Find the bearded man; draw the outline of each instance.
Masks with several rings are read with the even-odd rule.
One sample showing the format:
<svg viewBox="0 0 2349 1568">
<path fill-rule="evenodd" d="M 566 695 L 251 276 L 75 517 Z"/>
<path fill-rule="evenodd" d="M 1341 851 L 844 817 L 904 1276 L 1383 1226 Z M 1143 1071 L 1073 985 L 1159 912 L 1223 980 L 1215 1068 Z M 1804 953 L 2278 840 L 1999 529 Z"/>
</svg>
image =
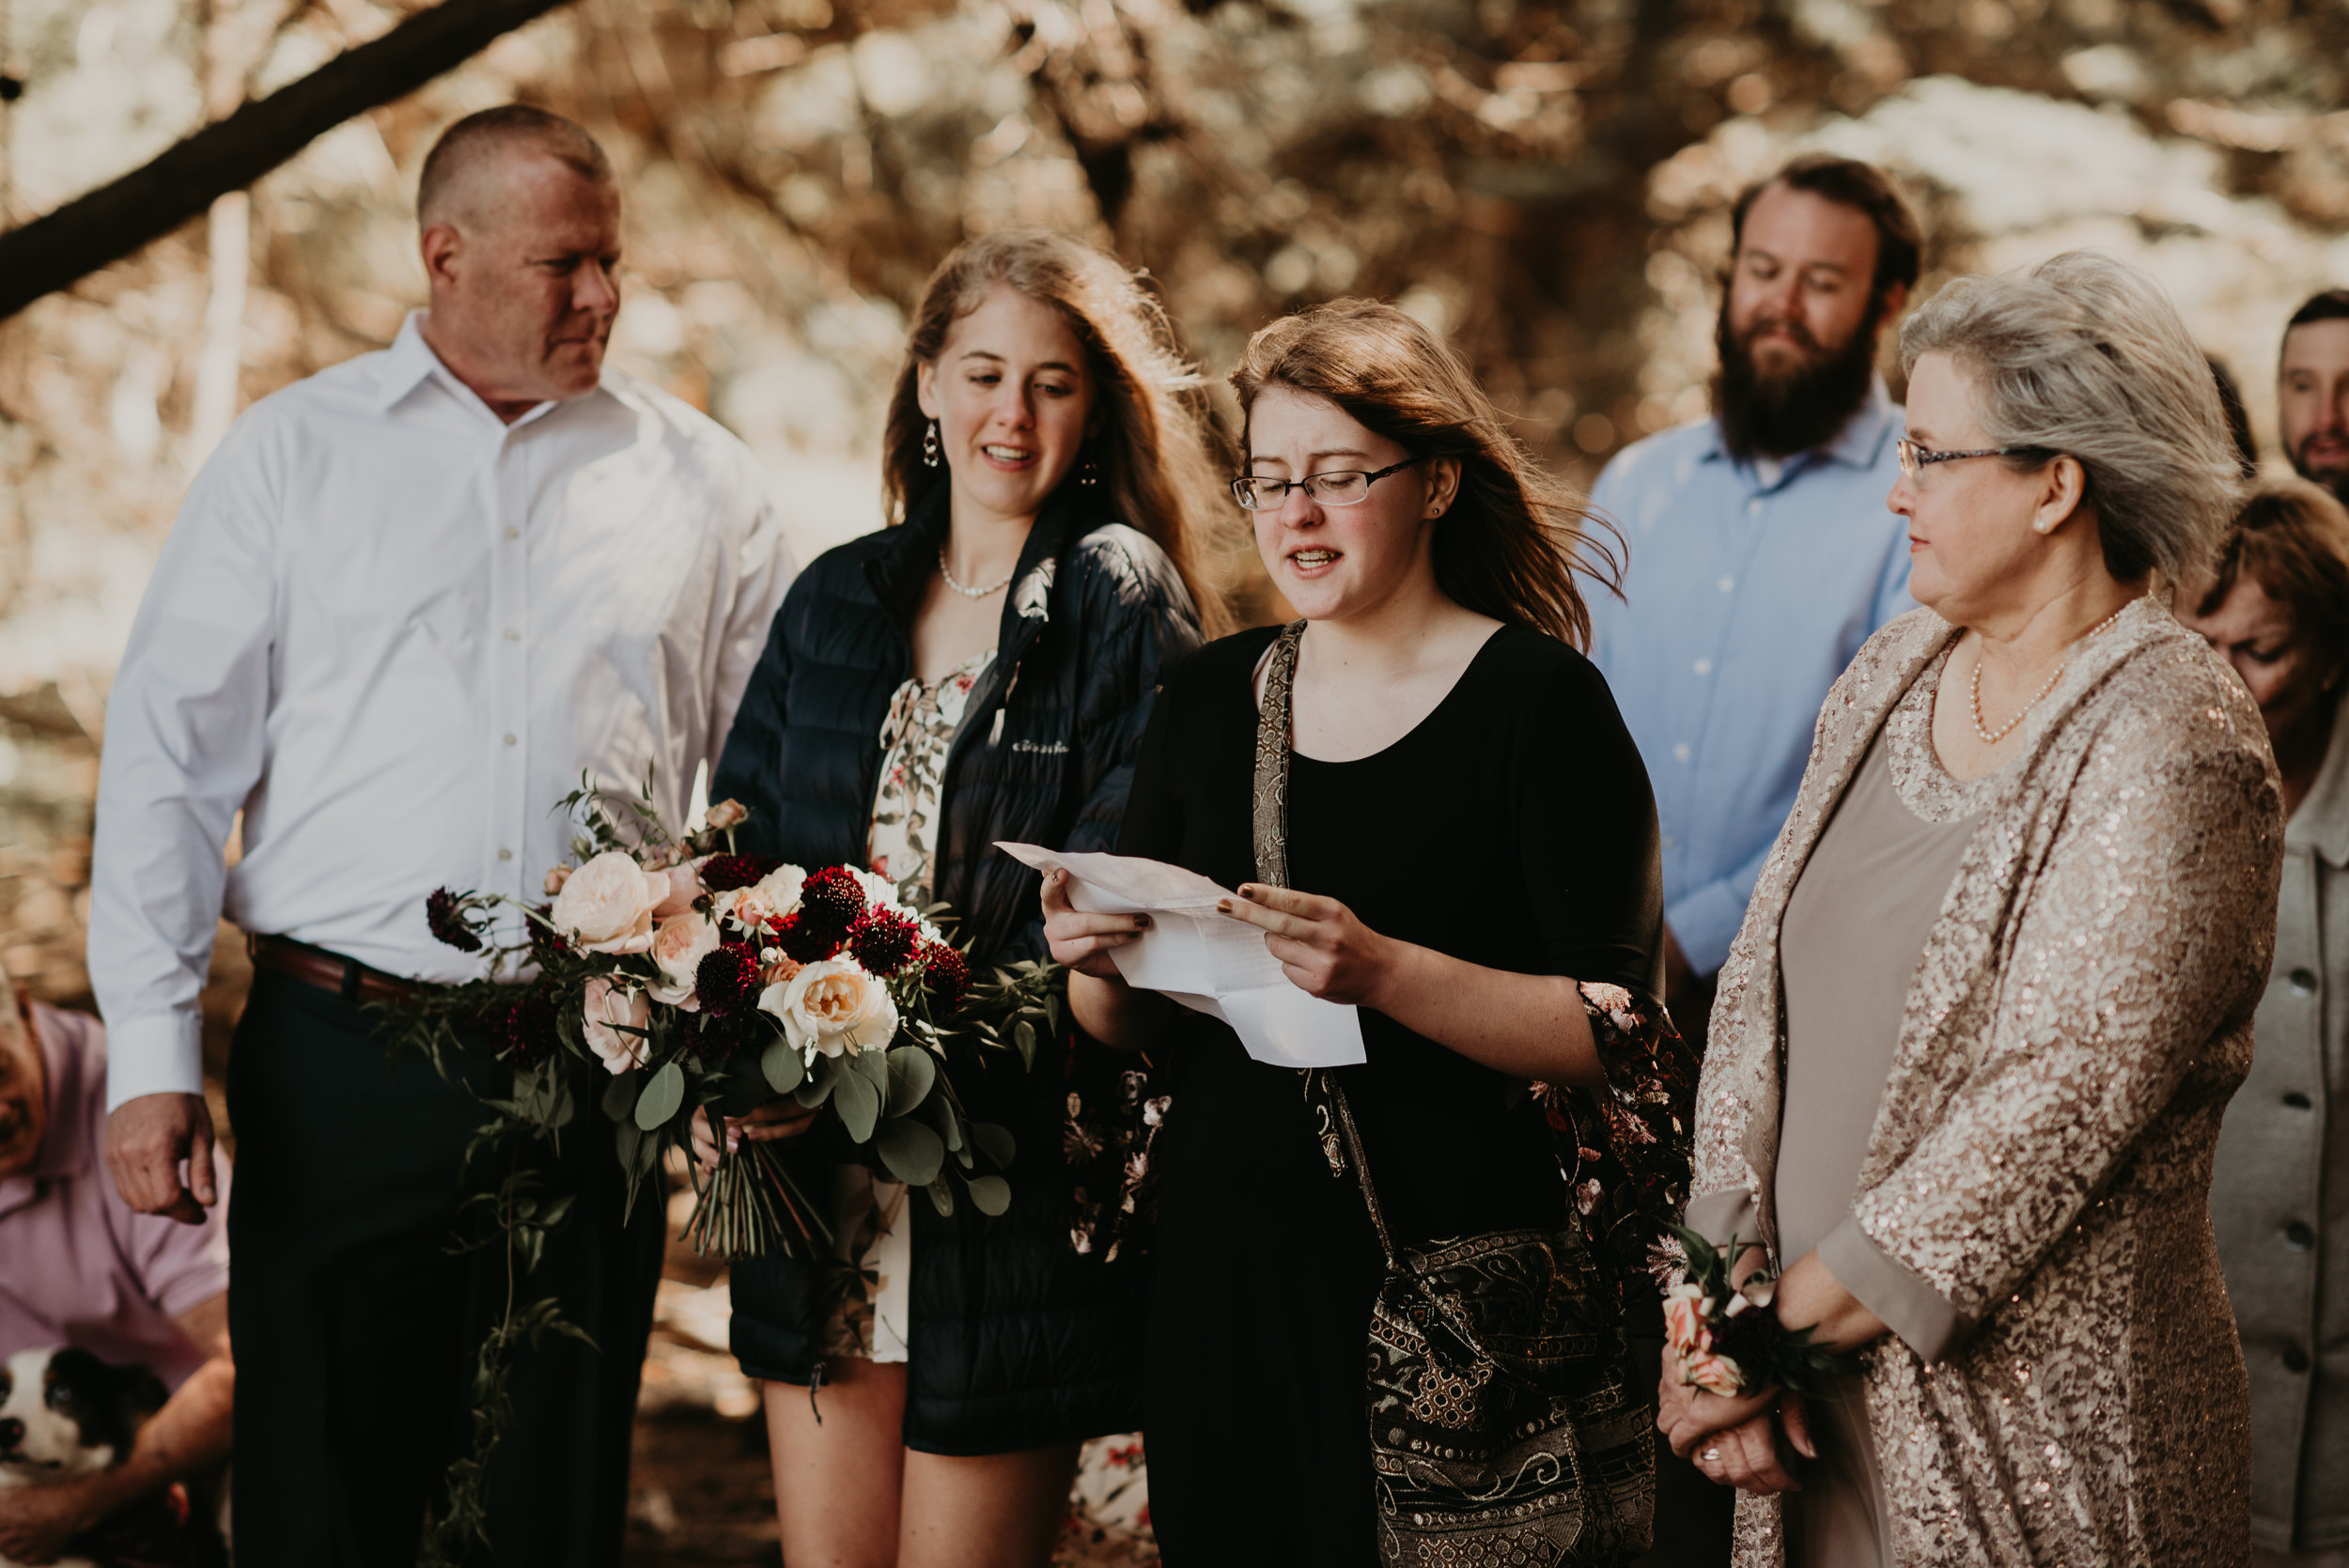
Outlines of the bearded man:
<svg viewBox="0 0 2349 1568">
<path fill-rule="evenodd" d="M 2279 437 L 2295 471 L 2349 505 L 2349 288 L 2321 291 L 2303 303 L 2287 325 L 2279 358 L 2278 393 Z"/>
<path fill-rule="evenodd" d="M 1719 359 L 1711 418 L 1642 440 L 1615 456 L 1594 487 L 1594 505 L 1623 529 L 1630 550 L 1624 600 L 1593 600 L 1594 653 L 1649 768 L 1661 831 L 1669 1012 L 1684 1034 L 1702 1047 L 1715 984 L 1761 869 L 1797 793 L 1821 701 L 1869 634 L 1909 607 L 1906 527 L 1888 507 L 1904 425 L 1875 369 L 1880 338 L 1903 310 L 1921 271 L 1921 227 L 1897 186 L 1880 168 L 1848 160 L 1811 155 L 1744 192 L 1733 210 L 1733 252 L 1716 333 Z M 1732 1494 L 1660 1448 L 1656 1546 L 1644 1563 L 1706 1568 L 1728 1561 Z"/>
<path fill-rule="evenodd" d="M 130 1206 L 198 1223 L 218 1196 L 199 1068 L 197 1001 L 222 911 L 251 935 L 257 980 L 231 1049 L 227 1100 L 238 1139 L 229 1320 L 238 1369 L 234 1517 L 241 1563 L 412 1564 L 425 1517 L 448 1513 L 442 1477 L 469 1444 L 474 1350 L 508 1298 L 506 1249 L 451 1251 L 480 1173 L 464 1166 L 482 1093 L 510 1093 L 511 1068 L 479 1050 L 455 1053 L 460 1089 L 414 1054 L 387 1062 L 369 1004 L 479 973 L 475 961 L 432 940 L 425 900 L 441 884 L 536 900 L 570 831 L 551 807 L 586 772 L 623 789 L 649 776 L 658 808 L 681 822 L 697 765 L 716 755 L 791 572 L 786 547 L 748 449 L 704 415 L 602 364 L 619 301 L 620 197 L 605 153 L 570 121 L 518 104 L 472 115 L 447 130 L 426 160 L 417 200 L 430 308 L 410 317 L 395 343 L 281 390 L 244 413 L 195 479 L 156 568 L 112 694 L 97 809 L 89 970 L 111 1035 L 107 1160 Z M 550 1335 L 517 1354 L 511 1424 L 489 1463 L 486 1534 L 505 1568 L 618 1562 L 624 1529 L 630 1427 L 657 1279 L 661 1222 L 656 1199 L 627 1219 L 608 1139 L 565 1139 L 555 1177 L 578 1196 L 521 1299 L 551 1295 L 593 1343 Z M 241 858 L 226 867 L 223 849 L 241 810 Z"/>
</svg>

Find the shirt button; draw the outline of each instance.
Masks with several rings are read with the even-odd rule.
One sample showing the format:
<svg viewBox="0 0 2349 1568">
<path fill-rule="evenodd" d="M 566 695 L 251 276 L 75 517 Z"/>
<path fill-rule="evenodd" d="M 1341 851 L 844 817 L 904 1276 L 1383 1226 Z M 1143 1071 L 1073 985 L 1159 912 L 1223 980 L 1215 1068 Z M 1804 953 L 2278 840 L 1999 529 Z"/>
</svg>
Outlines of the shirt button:
<svg viewBox="0 0 2349 1568">
<path fill-rule="evenodd" d="M 1759 516 L 1764 508 L 1764 503 L 1759 497 L 1749 500 L 1746 510 L 1750 516 Z"/>
<path fill-rule="evenodd" d="M 2300 1110 L 2311 1109 L 2311 1102 L 2309 1095 L 2300 1092 L 2290 1092 L 2283 1095 L 2282 1103 L 2289 1108 Z"/>
<path fill-rule="evenodd" d="M 517 737 L 509 733 L 503 737 L 503 743 L 509 748 L 518 745 Z"/>
<path fill-rule="evenodd" d="M 2292 1221 L 2283 1228 L 2283 1237 L 2288 1247 L 2296 1251 L 2308 1251 L 2312 1246 L 2315 1238 L 2312 1229 L 2304 1222 Z"/>
<path fill-rule="evenodd" d="M 1717 586 L 1719 592 L 1726 594 L 1731 593 L 1735 586 L 1735 579 L 1731 576 L 1725 575 L 1719 579 Z"/>
<path fill-rule="evenodd" d="M 2296 1374 L 2308 1372 L 2310 1359 L 2307 1350 L 2296 1344 L 2285 1347 L 2281 1358 L 2283 1364 L 2288 1371 Z"/>
<path fill-rule="evenodd" d="M 1707 658 L 1700 658 L 1694 661 L 1692 668 L 1695 674 L 1700 676 L 1708 675 L 1712 668 L 1712 661 Z"/>
<path fill-rule="evenodd" d="M 1686 743 L 1678 743 L 1672 749 L 1672 754 L 1675 760 L 1685 763 L 1689 760 L 1691 753 L 1691 748 Z"/>
<path fill-rule="evenodd" d="M 518 628 L 508 628 L 505 633 L 506 639 L 510 642 L 517 642 L 521 640 L 521 633 Z"/>
<path fill-rule="evenodd" d="M 519 529 L 510 525 L 504 529 L 505 537 L 510 540 L 519 537 Z"/>
<path fill-rule="evenodd" d="M 1661 847 L 1668 850 L 1676 847 L 1676 841 L 1674 837 L 1667 834 L 1661 836 L 1660 843 Z"/>
<path fill-rule="evenodd" d="M 2295 994 L 2305 997 L 2314 995 L 2318 987 L 2318 978 L 2314 972 L 2305 967 L 2292 970 L 2289 977 L 2289 983 Z"/>
<path fill-rule="evenodd" d="M 498 857 L 501 862 L 510 862 L 513 858 L 513 852 L 508 848 L 501 848 L 498 852 Z"/>
</svg>

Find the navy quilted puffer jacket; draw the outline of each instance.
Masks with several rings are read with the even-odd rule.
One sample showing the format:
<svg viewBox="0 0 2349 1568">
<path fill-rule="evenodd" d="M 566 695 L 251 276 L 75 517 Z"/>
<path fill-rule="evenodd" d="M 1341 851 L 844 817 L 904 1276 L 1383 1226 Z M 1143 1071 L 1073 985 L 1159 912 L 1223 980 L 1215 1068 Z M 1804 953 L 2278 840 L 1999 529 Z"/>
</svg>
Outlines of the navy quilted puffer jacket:
<svg viewBox="0 0 2349 1568">
<path fill-rule="evenodd" d="M 1044 954 L 1036 874 L 991 847 L 998 839 L 1112 851 L 1160 668 L 1200 644 L 1196 611 L 1172 561 L 1141 532 L 1087 513 L 1088 495 L 1066 484 L 1031 530 L 1005 602 L 996 659 L 972 695 L 944 767 L 933 895 L 950 905 L 978 967 Z M 1020 1144 L 1010 1212 L 990 1220 L 961 1205 L 946 1219 L 916 1194 L 906 1442 L 919 1451 L 964 1454 L 1016 1451 L 1132 1429 L 1140 1420 L 1139 1279 L 1132 1267 L 1076 1257 L 1069 1244 L 1070 1182 L 1058 1144 L 1065 1063 L 1043 1050 L 1032 1074 L 993 1072 L 988 1113 L 1010 1125 Z M 803 865 L 864 864 L 885 720 L 894 692 L 912 674 L 910 630 L 946 528 L 945 486 L 940 484 L 903 526 L 881 530 L 825 552 L 798 577 L 778 614 L 711 783 L 712 800 L 738 799 L 752 812 L 736 835 L 739 848 Z M 805 1384 L 817 1374 L 823 1295 L 813 1268 L 770 1257 L 735 1268 L 733 1348 L 752 1376 Z"/>
</svg>

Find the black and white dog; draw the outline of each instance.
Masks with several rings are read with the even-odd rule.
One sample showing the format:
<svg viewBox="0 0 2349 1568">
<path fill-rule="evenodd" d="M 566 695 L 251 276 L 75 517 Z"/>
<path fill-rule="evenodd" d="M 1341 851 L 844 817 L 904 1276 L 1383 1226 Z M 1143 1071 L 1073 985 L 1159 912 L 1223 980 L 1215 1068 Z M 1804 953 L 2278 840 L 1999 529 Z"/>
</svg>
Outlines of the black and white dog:
<svg viewBox="0 0 2349 1568">
<path fill-rule="evenodd" d="M 52 1347 L 17 1352 L 0 1365 L 0 1489 L 54 1484 L 85 1477 L 120 1464 L 129 1456 L 139 1428 L 162 1407 L 167 1396 L 163 1383 L 144 1366 L 117 1367 L 80 1348 Z M 159 1495 L 111 1518 L 57 1560 L 58 1568 L 98 1568 L 104 1563 L 192 1563 L 219 1559 L 201 1538 L 207 1532 L 182 1493 Z M 14 1568 L 1 1557 L 0 1568 Z"/>
</svg>

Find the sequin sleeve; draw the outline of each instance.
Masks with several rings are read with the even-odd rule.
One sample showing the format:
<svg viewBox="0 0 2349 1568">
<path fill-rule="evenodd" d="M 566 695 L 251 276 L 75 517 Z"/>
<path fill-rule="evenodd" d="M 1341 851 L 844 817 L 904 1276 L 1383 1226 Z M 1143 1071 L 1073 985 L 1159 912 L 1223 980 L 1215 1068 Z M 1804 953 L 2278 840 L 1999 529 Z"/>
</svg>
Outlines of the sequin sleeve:
<svg viewBox="0 0 2349 1568">
<path fill-rule="evenodd" d="M 2065 806 L 2065 822 L 2009 922 L 1987 1046 L 1946 1099 L 1890 1084 L 1890 1115 L 1932 1106 L 1912 1126 L 1887 1129 L 1907 1151 L 1859 1196 L 1853 1214 L 1866 1237 L 1977 1321 L 2028 1275 L 2108 1182 L 2229 1018 L 2254 1006 L 2268 965 L 2280 858 L 2280 814 L 2264 756 L 2249 748 L 2170 733 L 2163 761 L 2147 737 L 2125 733 L 2152 718 L 2131 715 L 2093 749 Z M 2215 730 L 2226 717 L 2214 706 L 2204 723 Z"/>
<path fill-rule="evenodd" d="M 1627 1298 L 1648 1294 L 1650 1281 L 1678 1263 L 1678 1250 L 1667 1228 L 1678 1222 L 1688 1193 L 1697 1066 L 1695 1055 L 1661 1010 L 1620 986 L 1587 981 L 1579 986 L 1606 1082 L 1573 1095 L 1575 1141 L 1574 1201 L 1586 1234 L 1601 1256 L 1610 1260 Z"/>
</svg>

